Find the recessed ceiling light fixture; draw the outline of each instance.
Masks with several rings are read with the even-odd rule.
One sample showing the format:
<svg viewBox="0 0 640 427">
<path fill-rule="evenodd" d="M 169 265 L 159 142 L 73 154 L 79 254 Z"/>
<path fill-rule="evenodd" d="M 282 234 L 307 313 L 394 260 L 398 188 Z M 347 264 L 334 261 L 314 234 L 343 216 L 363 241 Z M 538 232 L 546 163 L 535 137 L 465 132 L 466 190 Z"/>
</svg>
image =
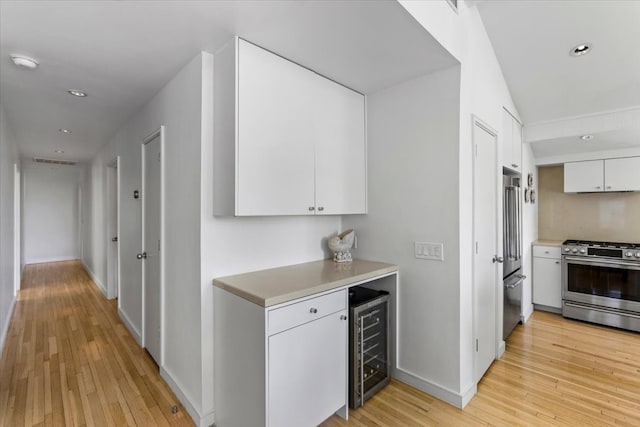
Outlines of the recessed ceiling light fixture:
<svg viewBox="0 0 640 427">
<path fill-rule="evenodd" d="M 590 52 L 592 47 L 591 44 L 587 43 L 583 43 L 574 47 L 570 50 L 570 54 L 573 56 L 582 56 Z"/>
<path fill-rule="evenodd" d="M 589 141 L 595 138 L 594 137 L 594 136 L 590 134 L 584 134 L 586 135 L 581 135 L 579 138 L 583 141 Z"/>
<path fill-rule="evenodd" d="M 57 130 L 62 133 L 69 134 L 73 132 L 69 129 L 62 128 Z"/>
<path fill-rule="evenodd" d="M 64 150 L 57 149 L 53 151 L 56 153 L 61 154 L 65 153 L 64 152 Z"/>
<path fill-rule="evenodd" d="M 87 93 L 83 91 L 75 89 L 69 89 L 67 92 L 71 95 L 72 95 L 76 97 L 87 97 Z"/>
<path fill-rule="evenodd" d="M 31 69 L 35 69 L 39 65 L 38 61 L 34 59 L 27 56 L 21 55 L 13 54 L 9 56 L 15 65 L 22 68 Z"/>
</svg>

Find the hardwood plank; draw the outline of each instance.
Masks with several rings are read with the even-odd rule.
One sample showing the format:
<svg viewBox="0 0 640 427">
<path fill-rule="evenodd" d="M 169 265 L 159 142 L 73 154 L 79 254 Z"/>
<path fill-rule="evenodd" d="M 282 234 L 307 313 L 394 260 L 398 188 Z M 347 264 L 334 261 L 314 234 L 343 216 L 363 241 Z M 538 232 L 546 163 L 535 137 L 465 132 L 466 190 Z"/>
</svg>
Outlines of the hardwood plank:
<svg viewBox="0 0 640 427">
<path fill-rule="evenodd" d="M 107 301 L 77 260 L 26 266 L 21 289 L 9 328 L 5 348 L 0 361 L 0 426 L 34 425 L 51 426 L 123 426 L 150 425 L 193 426 L 192 420 L 159 375 L 158 368 L 144 350 L 137 345 L 118 316 L 116 301 Z M 170 413 L 173 404 L 179 407 L 178 415 Z"/>
</svg>

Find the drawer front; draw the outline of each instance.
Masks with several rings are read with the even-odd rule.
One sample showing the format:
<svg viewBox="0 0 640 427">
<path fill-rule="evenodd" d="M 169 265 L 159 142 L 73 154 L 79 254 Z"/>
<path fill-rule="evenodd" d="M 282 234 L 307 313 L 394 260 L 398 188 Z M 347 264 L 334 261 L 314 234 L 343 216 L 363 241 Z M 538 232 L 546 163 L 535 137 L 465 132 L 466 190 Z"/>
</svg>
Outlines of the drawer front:
<svg viewBox="0 0 640 427">
<path fill-rule="evenodd" d="M 268 316 L 268 335 L 272 335 L 297 326 L 345 309 L 347 304 L 347 295 L 346 290 L 342 290 L 336 292 L 298 302 L 279 308 L 269 311 Z"/>
<path fill-rule="evenodd" d="M 533 245 L 533 256 L 536 257 L 548 258 L 559 259 L 561 258 L 561 247 L 557 246 L 547 246 Z"/>
</svg>

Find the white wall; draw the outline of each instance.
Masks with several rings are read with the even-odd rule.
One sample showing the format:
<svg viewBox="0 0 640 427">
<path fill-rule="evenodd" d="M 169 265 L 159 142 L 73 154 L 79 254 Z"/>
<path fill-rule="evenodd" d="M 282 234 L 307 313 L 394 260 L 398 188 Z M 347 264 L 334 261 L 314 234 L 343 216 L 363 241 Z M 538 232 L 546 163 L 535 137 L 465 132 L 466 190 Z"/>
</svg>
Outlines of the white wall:
<svg viewBox="0 0 640 427">
<path fill-rule="evenodd" d="M 79 258 L 78 241 L 78 178 L 79 170 L 78 166 L 66 165 L 42 164 L 29 161 L 24 161 L 22 177 L 24 184 L 23 218 L 25 260 L 27 264 L 33 263 L 59 261 Z"/>
<path fill-rule="evenodd" d="M 14 288 L 15 261 L 14 254 L 14 229 L 15 225 L 14 210 L 14 165 L 18 163 L 17 142 L 8 122 L 4 109 L 0 106 L 0 357 L 1 357 L 15 301 Z"/>
<path fill-rule="evenodd" d="M 141 141 L 161 126 L 165 124 L 165 240 L 163 244 L 166 258 L 163 333 L 163 352 L 161 372 L 198 425 L 210 425 L 214 420 L 213 375 L 213 297 L 212 281 L 214 277 L 325 258 L 323 239 L 340 229 L 340 217 L 300 218 L 213 218 L 213 155 L 212 148 L 213 122 L 213 56 L 203 52 L 189 63 L 105 145 L 84 172 L 83 188 L 83 260 L 98 281 L 106 284 L 106 248 L 110 244 L 104 212 L 106 204 L 106 166 L 120 155 L 121 193 L 120 208 L 121 290 L 118 303 L 122 318 L 139 340 L 142 333 L 142 308 L 141 263 L 134 257 L 141 249 L 141 200 L 133 200 L 132 191 L 141 189 Z"/>
<path fill-rule="evenodd" d="M 454 306 L 441 305 L 438 309 L 443 314 L 453 311 L 458 314 L 460 328 L 455 339 L 459 339 L 458 381 L 442 384 L 460 397 L 463 406 L 475 391 L 473 368 L 474 353 L 473 318 L 473 299 L 472 241 L 473 231 L 472 187 L 472 114 L 478 117 L 499 133 L 498 144 L 498 153 L 502 153 L 502 137 L 500 133 L 502 126 L 502 106 L 506 107 L 517 116 L 517 110 L 513 104 L 496 57 L 477 10 L 472 2 L 460 1 L 457 15 L 445 2 L 417 2 L 400 0 L 401 4 L 451 53 L 461 62 L 460 109 L 460 136 L 458 161 L 450 165 L 457 169 L 458 179 L 457 197 L 459 201 L 458 208 L 460 258 L 458 291 L 460 298 Z M 525 224 L 525 229 L 531 230 L 531 224 Z M 524 241 L 525 248 L 530 245 L 531 241 Z M 524 220 L 531 221 L 531 216 L 527 215 Z M 453 351 L 449 356 L 457 358 Z M 527 238 L 536 239 L 528 233 Z M 430 344 L 437 347 L 437 341 Z M 449 401 L 457 405 L 459 401 Z M 499 156 L 499 165 L 503 161 Z M 496 174 L 502 174 L 500 169 Z M 436 328 L 440 326 L 426 326 Z"/>
<path fill-rule="evenodd" d="M 460 79 L 460 67 L 456 66 L 400 84 L 367 97 L 367 109 L 369 214 L 365 216 L 343 216 L 344 228 L 355 228 L 358 238 L 358 247 L 354 252 L 358 257 L 395 263 L 400 267 L 400 280 L 398 320 L 400 329 L 398 367 L 404 373 L 400 378 L 412 384 L 419 383 L 437 397 L 449 389 L 457 392 L 456 386 L 459 382 L 459 314 L 457 309 L 459 298 L 459 276 L 458 175 Z M 444 242 L 444 261 L 421 260 L 414 257 L 414 241 Z"/>
</svg>

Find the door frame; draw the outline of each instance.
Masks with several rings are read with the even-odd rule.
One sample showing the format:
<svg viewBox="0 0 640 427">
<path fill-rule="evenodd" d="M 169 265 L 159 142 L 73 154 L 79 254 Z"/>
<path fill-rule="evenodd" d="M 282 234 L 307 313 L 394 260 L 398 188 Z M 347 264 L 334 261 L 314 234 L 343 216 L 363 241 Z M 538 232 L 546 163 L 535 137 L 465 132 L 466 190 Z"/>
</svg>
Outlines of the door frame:
<svg viewBox="0 0 640 427">
<path fill-rule="evenodd" d="M 17 296 L 21 286 L 21 278 L 22 274 L 21 267 L 21 174 L 18 162 L 14 163 L 14 187 L 13 191 L 14 199 L 13 201 L 14 205 L 14 215 L 13 228 L 14 234 L 13 238 L 14 242 L 14 264 L 13 268 L 14 278 L 14 297 Z"/>
<path fill-rule="evenodd" d="M 142 140 L 141 147 L 141 178 L 142 183 L 141 212 L 141 245 L 142 251 L 145 251 L 144 243 L 145 241 L 145 218 L 146 216 L 144 198 L 146 196 L 145 179 L 146 166 L 145 165 L 145 145 L 152 141 L 158 136 L 160 139 L 160 229 L 160 239 L 161 243 L 160 258 L 160 359 L 157 364 L 161 366 L 164 359 L 164 339 L 165 323 L 164 325 L 165 312 L 164 308 L 165 304 L 164 298 L 165 290 L 165 214 L 165 146 L 165 126 L 162 125 Z M 142 276 L 141 280 L 142 286 L 142 335 L 141 340 L 143 348 L 146 348 L 145 318 L 146 308 L 145 304 L 146 296 L 146 292 L 145 273 L 146 263 L 142 262 Z"/>
<path fill-rule="evenodd" d="M 120 293 L 120 280 L 121 276 L 120 265 L 121 258 L 120 251 L 120 190 L 120 156 L 116 156 L 105 168 L 107 179 L 107 207 L 106 211 L 107 217 L 107 275 L 107 298 L 111 299 L 119 297 Z M 116 216 L 115 220 L 116 224 L 115 231 L 113 228 L 111 213 L 112 208 L 111 203 L 115 196 Z M 118 241 L 116 242 L 115 259 L 113 257 L 111 247 L 111 239 L 113 235 L 118 236 Z M 117 262 L 117 270 L 113 278 L 113 262 Z M 115 174 L 115 188 L 112 188 L 112 174 Z"/>
<path fill-rule="evenodd" d="M 494 139 L 494 159 L 495 163 L 494 180 L 494 186 L 496 197 L 494 209 L 496 224 L 495 242 L 496 256 L 500 250 L 499 242 L 500 244 L 501 227 L 499 215 L 501 204 L 501 200 L 499 188 L 500 183 L 498 171 L 499 171 L 498 144 L 498 132 L 483 120 L 472 113 L 471 134 L 472 170 L 472 233 L 471 237 L 472 271 L 472 308 L 473 332 L 471 345 L 473 350 L 473 380 L 477 383 L 476 360 L 478 354 L 475 350 L 475 341 L 478 335 L 477 325 L 476 298 L 475 294 L 476 284 L 476 260 L 474 246 L 475 248 L 476 232 L 475 220 L 476 210 L 476 199 L 475 195 L 476 187 L 475 178 L 476 167 L 475 144 L 474 131 L 477 126 L 491 135 Z M 495 322 L 494 328 L 495 332 L 495 359 L 498 359 L 501 354 L 500 347 L 504 347 L 504 342 L 501 338 L 502 334 L 502 287 L 499 286 L 498 263 L 494 263 L 494 281 L 496 305 Z"/>
</svg>

